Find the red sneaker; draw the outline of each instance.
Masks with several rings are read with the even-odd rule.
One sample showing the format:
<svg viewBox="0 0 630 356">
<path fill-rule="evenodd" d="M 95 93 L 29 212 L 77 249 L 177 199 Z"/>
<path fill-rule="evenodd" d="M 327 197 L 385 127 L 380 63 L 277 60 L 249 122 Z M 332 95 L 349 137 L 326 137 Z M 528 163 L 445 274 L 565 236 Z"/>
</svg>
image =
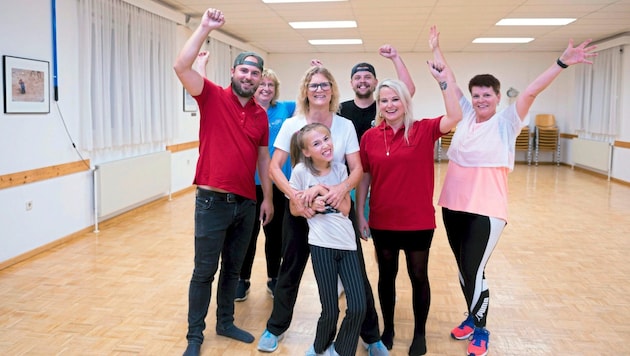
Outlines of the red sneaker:
<svg viewBox="0 0 630 356">
<path fill-rule="evenodd" d="M 473 322 L 473 317 L 469 315 L 466 320 L 463 321 L 459 326 L 454 328 L 451 332 L 451 337 L 455 339 L 460 340 L 468 339 L 473 333 L 475 329 L 474 320 Z"/>
</svg>

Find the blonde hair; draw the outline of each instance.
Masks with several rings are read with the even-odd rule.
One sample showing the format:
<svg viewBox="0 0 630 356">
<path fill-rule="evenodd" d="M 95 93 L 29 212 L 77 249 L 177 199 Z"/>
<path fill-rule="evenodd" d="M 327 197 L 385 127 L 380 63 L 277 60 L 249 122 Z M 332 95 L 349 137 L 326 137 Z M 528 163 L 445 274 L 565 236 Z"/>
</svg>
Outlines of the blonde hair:
<svg viewBox="0 0 630 356">
<path fill-rule="evenodd" d="M 331 135 L 330 129 L 326 126 L 320 123 L 312 123 L 304 126 L 292 135 L 290 147 L 290 157 L 293 167 L 301 161 L 309 170 L 313 174 L 318 176 L 320 172 L 314 166 L 312 159 L 304 155 L 303 150 L 307 148 L 307 144 L 304 138 L 307 134 L 313 131 L 317 131 L 323 134 Z"/>
<path fill-rule="evenodd" d="M 308 86 L 312 78 L 316 74 L 323 74 L 331 84 L 331 100 L 329 106 L 329 112 L 337 113 L 339 109 L 339 105 L 340 95 L 337 83 L 330 71 L 322 66 L 313 66 L 307 70 L 302 78 L 296 103 L 298 113 L 306 116 L 309 112 Z"/>
<path fill-rule="evenodd" d="M 280 83 L 276 73 L 271 69 L 268 69 L 268 68 L 263 70 L 262 75 L 261 82 L 263 78 L 264 79 L 270 79 L 274 84 L 275 88 L 274 95 L 270 102 L 270 106 L 275 106 L 279 97 L 279 91 Z"/>
<path fill-rule="evenodd" d="M 377 109 L 375 121 L 375 126 L 379 126 L 384 120 L 380 110 L 381 88 L 390 88 L 399 96 L 404 108 L 404 114 L 403 123 L 405 128 L 404 131 L 404 138 L 408 145 L 409 142 L 408 137 L 408 133 L 414 121 L 418 121 L 413 118 L 412 107 L 412 101 L 410 93 L 406 85 L 402 81 L 395 79 L 386 79 L 377 85 L 376 95 Z"/>
</svg>

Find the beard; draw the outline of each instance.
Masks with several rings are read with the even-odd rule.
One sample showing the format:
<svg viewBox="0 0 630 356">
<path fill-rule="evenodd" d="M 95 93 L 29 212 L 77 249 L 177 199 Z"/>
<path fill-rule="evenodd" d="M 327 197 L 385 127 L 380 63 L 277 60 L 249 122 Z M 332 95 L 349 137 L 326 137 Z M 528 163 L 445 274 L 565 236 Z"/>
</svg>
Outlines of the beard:
<svg viewBox="0 0 630 356">
<path fill-rule="evenodd" d="M 249 98 L 253 96 L 256 92 L 258 86 L 252 86 L 250 90 L 245 90 L 242 85 L 241 82 L 233 78 L 232 79 L 232 87 L 236 94 L 241 97 L 245 98 Z"/>
<path fill-rule="evenodd" d="M 373 90 L 369 90 L 368 92 L 364 93 L 363 93 L 356 91 L 355 92 L 356 97 L 362 99 L 367 99 L 373 97 Z"/>
<path fill-rule="evenodd" d="M 362 99 L 367 99 L 373 97 L 374 89 L 375 88 L 370 87 L 364 88 L 365 92 L 363 92 L 360 88 L 356 87 L 354 89 L 356 97 Z"/>
</svg>

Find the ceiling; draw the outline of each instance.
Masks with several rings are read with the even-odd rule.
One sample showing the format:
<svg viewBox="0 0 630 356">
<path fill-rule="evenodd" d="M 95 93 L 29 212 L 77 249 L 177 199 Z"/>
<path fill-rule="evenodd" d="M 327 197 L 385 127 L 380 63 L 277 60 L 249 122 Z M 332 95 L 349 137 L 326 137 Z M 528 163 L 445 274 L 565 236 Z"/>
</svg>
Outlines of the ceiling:
<svg viewBox="0 0 630 356">
<path fill-rule="evenodd" d="M 445 52 L 562 51 L 567 45 L 569 37 L 577 43 L 590 38 L 596 41 L 609 38 L 623 33 L 630 34 L 630 0 L 384 0 L 351 0 L 337 2 L 266 4 L 259 0 L 152 0 L 191 17 L 190 25 L 197 25 L 202 13 L 210 6 L 224 11 L 226 23 L 220 30 L 225 34 L 270 53 L 371 52 L 375 52 L 383 44 L 389 43 L 395 46 L 399 52 L 428 52 L 427 38 L 430 26 L 436 24 L 440 32 L 441 47 Z M 499 27 L 494 25 L 501 18 L 517 18 L 546 17 L 576 18 L 576 21 L 566 26 L 541 26 Z M 355 20 L 359 27 L 350 29 L 337 29 L 295 30 L 287 24 L 293 21 L 319 21 L 324 20 Z M 527 44 L 473 44 L 472 40 L 478 37 L 535 37 L 534 41 Z M 331 38 L 362 38 L 363 45 L 315 46 L 308 44 L 308 39 L 326 39 Z"/>
</svg>

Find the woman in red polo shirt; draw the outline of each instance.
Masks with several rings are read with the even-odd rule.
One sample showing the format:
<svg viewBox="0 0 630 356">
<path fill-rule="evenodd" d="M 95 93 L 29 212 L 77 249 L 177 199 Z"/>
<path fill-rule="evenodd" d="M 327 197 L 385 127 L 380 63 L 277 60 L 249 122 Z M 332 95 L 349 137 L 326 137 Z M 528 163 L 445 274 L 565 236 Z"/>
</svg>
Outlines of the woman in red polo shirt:
<svg viewBox="0 0 630 356">
<path fill-rule="evenodd" d="M 364 174 L 357 192 L 357 211 L 363 211 L 368 190 L 371 185 L 369 223 L 362 214 L 357 214 L 360 229 L 366 237 L 371 234 L 374 242 L 379 268 L 378 292 L 384 323 L 384 329 L 381 339 L 388 349 L 392 349 L 394 334 L 394 313 L 396 297 L 395 286 L 400 250 L 405 251 L 408 272 L 412 282 L 415 326 L 413 340 L 408 355 L 422 355 L 426 353 L 425 327 L 430 303 L 430 290 L 427 272 L 429 251 L 435 227 L 435 210 L 432 203 L 434 184 L 434 172 L 433 155 L 435 142 L 439 137 L 448 132 L 460 121 L 462 116 L 450 71 L 441 63 L 430 63 L 429 70 L 440 85 L 447 115 L 432 119 L 413 119 L 411 95 L 406 86 L 399 80 L 388 79 L 379 84 L 376 97 L 377 109 L 376 126 L 366 131 L 360 143 L 360 153 Z"/>
</svg>

